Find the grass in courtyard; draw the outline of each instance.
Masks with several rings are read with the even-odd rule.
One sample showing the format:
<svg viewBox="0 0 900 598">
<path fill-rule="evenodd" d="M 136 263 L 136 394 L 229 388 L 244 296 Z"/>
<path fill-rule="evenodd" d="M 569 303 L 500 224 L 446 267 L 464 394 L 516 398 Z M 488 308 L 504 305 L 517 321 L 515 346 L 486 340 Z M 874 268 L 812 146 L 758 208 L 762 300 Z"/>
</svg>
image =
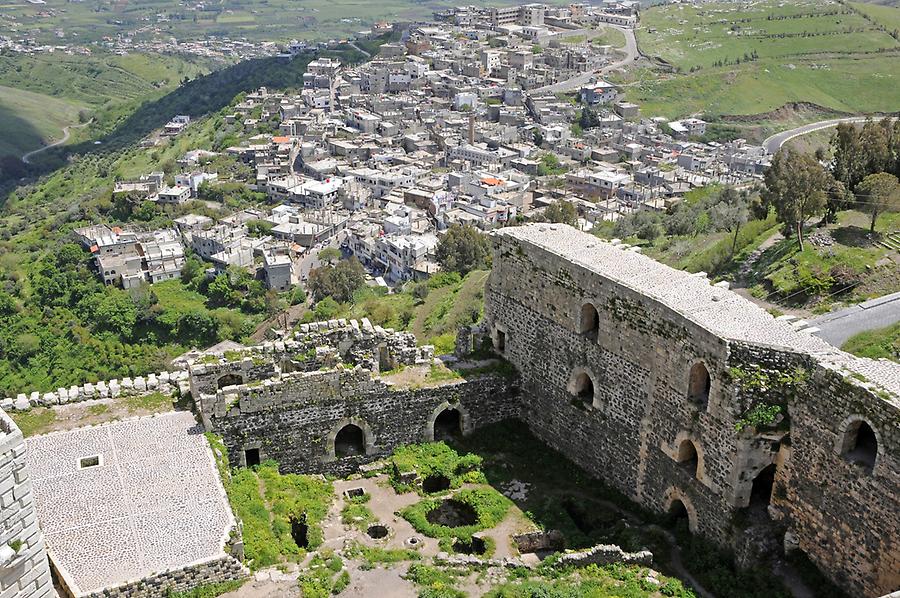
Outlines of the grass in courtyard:
<svg viewBox="0 0 900 598">
<path fill-rule="evenodd" d="M 157 391 L 149 394 L 127 397 L 124 401 L 128 410 L 137 412 L 144 411 L 156 412 L 170 410 L 173 403 L 173 398 Z M 103 406 L 99 404 L 97 407 Z"/>
<path fill-rule="evenodd" d="M 465 542 L 470 541 L 475 533 L 495 527 L 503 520 L 513 503 L 496 490 L 490 487 L 483 488 L 466 488 L 453 493 L 450 498 L 427 498 L 400 511 L 400 515 L 410 523 L 416 531 L 432 538 L 455 539 Z M 428 515 L 448 503 L 454 505 L 454 508 L 470 512 L 475 522 L 469 523 L 460 520 L 460 525 L 433 523 Z"/>
<path fill-rule="evenodd" d="M 415 550 L 409 549 L 389 549 L 378 547 L 372 547 L 366 546 L 357 542 L 352 542 L 343 552 L 348 558 L 359 559 L 363 561 L 362 569 L 372 569 L 378 564 L 390 565 L 407 561 L 417 561 L 422 558 L 421 554 Z"/>
<path fill-rule="evenodd" d="M 446 480 L 447 489 L 458 488 L 465 483 L 485 483 L 485 478 L 480 469 L 483 460 L 476 454 L 460 454 L 443 442 L 407 445 L 397 448 L 390 458 L 391 484 L 399 494 L 412 491 L 427 494 L 421 485 L 413 481 L 439 477 Z"/>
<path fill-rule="evenodd" d="M 23 412 L 12 412 L 9 414 L 26 438 L 32 436 L 39 435 L 48 432 L 57 418 L 56 412 L 50 408 L 39 407 Z"/>
<path fill-rule="evenodd" d="M 236 591 L 244 584 L 246 580 L 237 580 L 233 581 L 200 585 L 190 590 L 181 592 L 170 592 L 166 594 L 166 598 L 215 598 L 226 593 Z"/>
<path fill-rule="evenodd" d="M 900 323 L 896 323 L 890 326 L 857 334 L 848 340 L 841 348 L 848 352 L 861 357 L 882 358 L 900 362 Z"/>
</svg>

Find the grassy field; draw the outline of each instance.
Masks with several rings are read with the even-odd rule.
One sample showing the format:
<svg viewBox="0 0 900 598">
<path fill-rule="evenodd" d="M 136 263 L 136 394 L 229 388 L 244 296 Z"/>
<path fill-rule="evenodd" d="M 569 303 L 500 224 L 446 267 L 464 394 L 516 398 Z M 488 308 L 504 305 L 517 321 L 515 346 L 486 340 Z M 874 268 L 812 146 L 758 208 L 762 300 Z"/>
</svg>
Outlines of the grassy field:
<svg viewBox="0 0 900 598">
<path fill-rule="evenodd" d="M 38 40 L 45 43 L 83 43 L 126 32 L 135 39 L 175 36 L 179 39 L 201 39 L 215 36 L 256 40 L 285 41 L 293 39 L 330 39 L 341 38 L 369 28 L 377 21 L 419 20 L 430 19 L 434 10 L 456 5 L 452 0 L 432 0 L 425 2 L 409 0 L 306 0 L 299 2 L 288 0 L 270 0 L 250 3 L 240 0 L 221 0 L 210 3 L 184 3 L 173 0 L 142 0 L 138 2 L 115 2 L 111 0 L 84 0 L 76 3 L 63 0 L 47 0 L 46 4 L 34 5 L 23 2 L 7 2 L 0 4 L 0 34 L 16 38 L 26 31 L 35 33 Z M 473 0 L 470 4 L 483 5 L 511 5 L 515 0 Z M 65 34 L 61 41 L 55 34 L 59 29 Z"/>
<path fill-rule="evenodd" d="M 88 56 L 55 53 L 51 55 L 0 55 L 0 155 L 11 153 L 17 156 L 62 137 L 62 127 L 79 123 L 80 113 L 89 114 L 100 108 L 129 104 L 156 97 L 175 88 L 181 81 L 209 71 L 212 65 L 204 60 L 189 60 L 177 57 L 146 54 L 119 56 L 103 54 Z"/>
<path fill-rule="evenodd" d="M 667 63 L 679 72 L 675 75 L 640 77 L 625 89 L 630 100 L 641 102 L 643 114 L 673 117 L 696 113 L 712 115 L 757 114 L 775 109 L 789 102 L 807 101 L 831 109 L 851 112 L 864 111 L 893 111 L 900 105 L 900 43 L 880 27 L 857 12 L 829 0 L 816 0 L 787 4 L 768 1 L 751 3 L 711 3 L 698 6 L 670 5 L 651 8 L 644 12 L 637 36 L 642 51 Z M 900 8 L 874 7 L 881 14 L 878 19 L 900 18 Z"/>
<path fill-rule="evenodd" d="M 32 149 L 38 148 L 48 141 L 61 138 L 63 127 L 78 122 L 79 113 L 84 106 L 74 101 L 54 98 L 46 95 L 0 85 L 0 155 L 11 154 L 19 156 Z"/>
<path fill-rule="evenodd" d="M 849 339 L 841 348 L 846 351 L 862 357 L 877 358 L 884 358 L 900 362 L 900 322 L 887 327 L 861 333 Z"/>
</svg>

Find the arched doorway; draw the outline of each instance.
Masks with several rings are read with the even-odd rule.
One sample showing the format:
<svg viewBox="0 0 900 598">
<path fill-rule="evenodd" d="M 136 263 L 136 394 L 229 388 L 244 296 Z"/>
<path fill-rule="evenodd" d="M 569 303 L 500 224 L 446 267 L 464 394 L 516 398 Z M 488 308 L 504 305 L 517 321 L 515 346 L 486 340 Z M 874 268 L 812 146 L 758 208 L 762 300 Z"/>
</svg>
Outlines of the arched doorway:
<svg viewBox="0 0 900 598">
<path fill-rule="evenodd" d="M 775 464 L 770 464 L 759 472 L 753 480 L 749 504 L 750 509 L 767 510 L 770 503 L 774 485 L 776 470 Z"/>
<path fill-rule="evenodd" d="M 229 386 L 234 386 L 243 384 L 243 379 L 241 375 L 235 374 L 227 374 L 220 377 L 217 381 L 217 388 L 221 390 L 222 389 Z"/>
<path fill-rule="evenodd" d="M 582 405 L 596 407 L 601 407 L 597 399 L 596 388 L 593 376 L 586 370 L 579 367 L 573 373 L 568 386 L 568 391 L 578 399 Z"/>
<path fill-rule="evenodd" d="M 434 441 L 451 440 L 462 436 L 462 416 L 459 410 L 452 408 L 448 408 L 441 412 L 435 420 L 434 425 Z"/>
<path fill-rule="evenodd" d="M 689 400 L 704 408 L 708 403 L 711 386 L 711 381 L 708 370 L 703 363 L 697 363 L 692 366 L 689 376 L 689 385 L 688 396 Z"/>
<path fill-rule="evenodd" d="M 878 440 L 874 430 L 865 420 L 859 419 L 851 423 L 844 432 L 842 456 L 848 461 L 862 468 L 869 474 L 873 471 L 877 459 L 878 447 Z"/>
<path fill-rule="evenodd" d="M 337 433 L 334 443 L 334 452 L 336 458 L 341 458 L 365 454 L 365 435 L 362 428 L 354 424 L 347 424 Z"/>
</svg>

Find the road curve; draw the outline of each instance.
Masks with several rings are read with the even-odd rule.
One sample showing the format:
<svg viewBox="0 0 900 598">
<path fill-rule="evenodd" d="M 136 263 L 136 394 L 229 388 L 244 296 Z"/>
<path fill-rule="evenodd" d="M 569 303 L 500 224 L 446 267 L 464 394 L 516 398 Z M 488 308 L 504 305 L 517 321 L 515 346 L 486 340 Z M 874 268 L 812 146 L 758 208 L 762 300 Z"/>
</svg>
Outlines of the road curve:
<svg viewBox="0 0 900 598">
<path fill-rule="evenodd" d="M 77 125 L 71 125 L 63 128 L 63 137 L 60 139 L 54 142 L 32 151 L 28 152 L 21 157 L 21 160 L 25 163 L 31 165 L 30 158 L 51 148 L 66 143 L 70 136 L 70 128 L 82 128 L 90 124 L 94 120 L 92 119 L 87 122 Z"/>
<path fill-rule="evenodd" d="M 596 71 L 589 71 L 560 82 L 534 89 L 529 93 L 544 92 L 548 92 L 553 93 L 574 91 L 580 89 L 582 85 L 586 84 L 598 74 L 603 74 L 626 65 L 632 64 L 639 55 L 635 35 L 633 29 L 609 25 L 604 26 L 621 31 L 625 35 L 626 44 L 624 48 L 625 53 L 625 57 L 615 62 L 609 64 Z M 617 47 L 617 51 L 623 50 Z"/>
<path fill-rule="evenodd" d="M 774 154 L 780 149 L 783 144 L 792 139 L 812 132 L 837 126 L 838 124 L 845 123 L 865 122 L 869 117 L 847 117 L 835 119 L 825 120 L 805 125 L 775 134 L 765 139 L 763 145 L 768 154 Z"/>
</svg>

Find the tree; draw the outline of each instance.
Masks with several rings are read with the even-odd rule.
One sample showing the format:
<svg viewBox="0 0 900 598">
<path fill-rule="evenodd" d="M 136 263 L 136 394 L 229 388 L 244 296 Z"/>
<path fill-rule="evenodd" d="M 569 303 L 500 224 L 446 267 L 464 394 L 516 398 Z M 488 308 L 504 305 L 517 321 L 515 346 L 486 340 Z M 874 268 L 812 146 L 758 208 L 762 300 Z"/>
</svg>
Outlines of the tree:
<svg viewBox="0 0 900 598">
<path fill-rule="evenodd" d="M 865 177 L 865 164 L 866 160 L 864 151 L 860 143 L 858 129 L 851 123 L 839 123 L 831 142 L 834 154 L 833 158 L 832 173 L 834 178 L 842 182 L 846 189 L 851 190 Z"/>
<path fill-rule="evenodd" d="M 885 172 L 891 168 L 893 162 L 890 150 L 890 134 L 891 130 L 889 124 L 884 121 L 878 122 L 867 120 L 859 133 L 859 142 L 865 153 L 865 174 L 871 174 Z"/>
<path fill-rule="evenodd" d="M 341 253 L 339 249 L 332 247 L 327 247 L 318 252 L 318 259 L 322 262 L 332 264 L 339 260 L 341 257 Z"/>
<path fill-rule="evenodd" d="M 436 246 L 436 258 L 442 269 L 464 275 L 473 270 L 487 267 L 489 262 L 489 242 L 486 236 L 470 225 L 452 224 Z"/>
<path fill-rule="evenodd" d="M 721 201 L 713 206 L 710 211 L 710 219 L 717 228 L 732 231 L 731 259 L 735 254 L 738 235 L 741 227 L 747 222 L 749 215 L 748 203 L 750 198 L 746 192 L 738 193 L 733 187 L 727 187 L 719 196 Z"/>
<path fill-rule="evenodd" d="M 355 257 L 341 261 L 336 265 L 326 264 L 311 271 L 309 277 L 308 287 L 315 301 L 321 301 L 329 296 L 337 302 L 342 303 L 348 302 L 352 299 L 354 292 L 361 288 L 365 283 L 365 271 L 359 261 Z"/>
<path fill-rule="evenodd" d="M 567 224 L 571 226 L 577 226 L 578 215 L 575 206 L 570 202 L 562 200 L 557 200 L 548 206 L 545 210 L 544 215 L 548 222 L 555 223 L 560 223 Z"/>
<path fill-rule="evenodd" d="M 821 213 L 825 207 L 829 177 L 820 164 L 811 156 L 791 150 L 779 150 L 765 174 L 765 188 L 763 192 L 764 199 L 775 208 L 776 218 L 790 230 L 796 230 L 800 250 L 803 250 L 803 224 L 809 218 Z"/>
<path fill-rule="evenodd" d="M 825 214 L 823 220 L 824 224 L 837 222 L 837 212 L 848 207 L 853 201 L 853 195 L 842 181 L 832 177 L 826 191 L 826 203 Z"/>
<path fill-rule="evenodd" d="M 532 133 L 533 137 L 533 142 L 537 147 L 541 147 L 544 141 L 544 137 L 542 133 L 539 129 L 534 129 Z"/>
<path fill-rule="evenodd" d="M 900 184 L 897 177 L 891 174 L 883 172 L 867 176 L 857 187 L 856 195 L 860 202 L 871 215 L 870 232 L 874 232 L 878 215 L 885 212 L 900 210 Z"/>
</svg>

